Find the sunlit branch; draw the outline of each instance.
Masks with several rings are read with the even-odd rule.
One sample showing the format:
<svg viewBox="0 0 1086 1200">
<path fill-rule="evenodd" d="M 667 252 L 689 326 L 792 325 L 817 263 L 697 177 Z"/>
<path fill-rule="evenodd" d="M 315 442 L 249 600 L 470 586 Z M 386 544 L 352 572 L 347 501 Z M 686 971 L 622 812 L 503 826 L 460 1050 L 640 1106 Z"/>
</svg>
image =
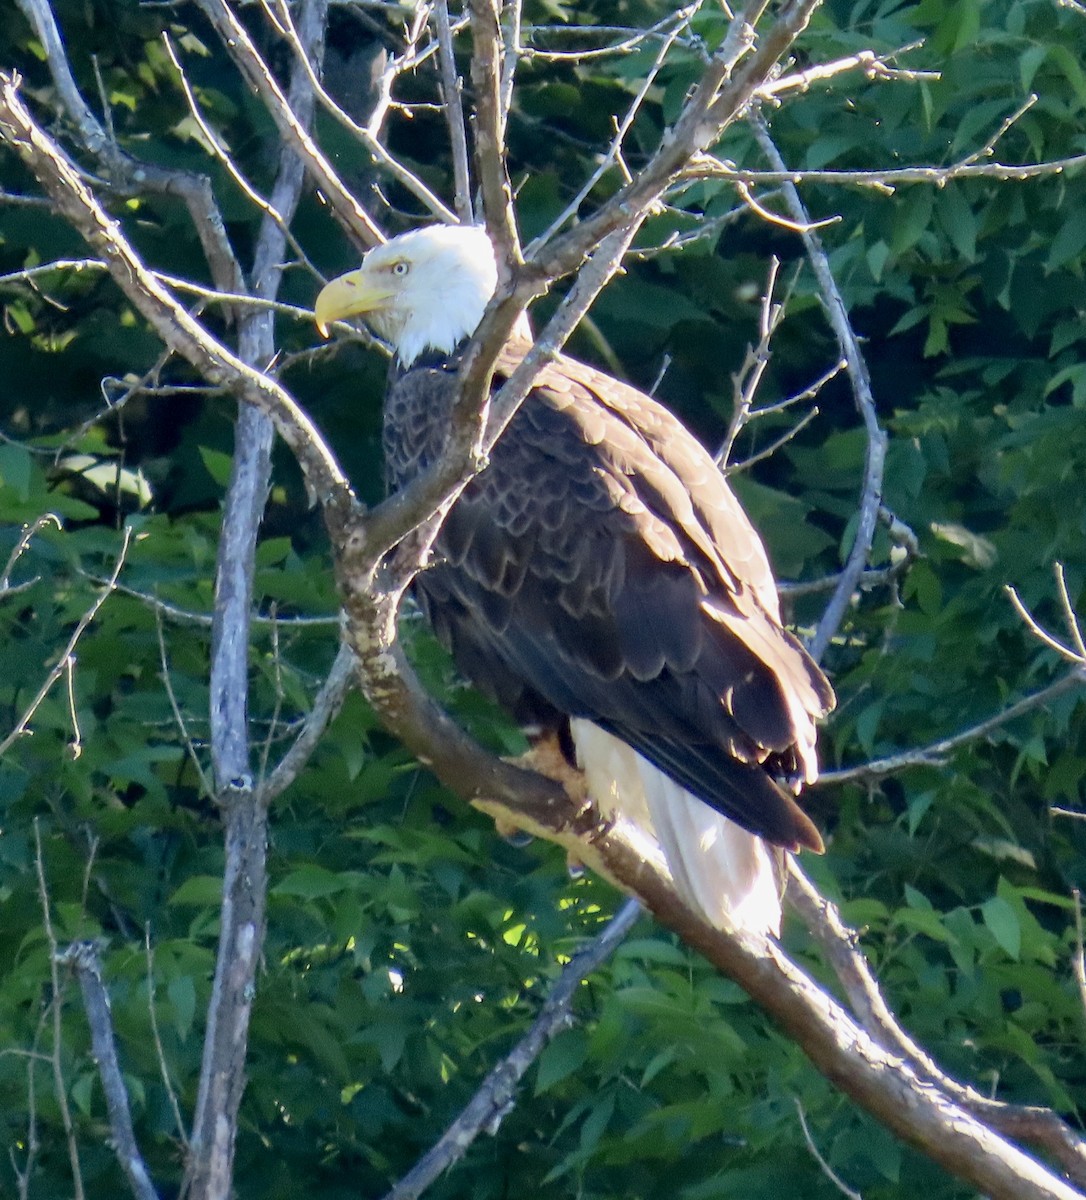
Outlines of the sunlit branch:
<svg viewBox="0 0 1086 1200">
<path fill-rule="evenodd" d="M 817 65 L 779 77 L 758 90 L 761 98 L 778 97 L 788 92 L 807 91 L 813 84 L 826 81 L 853 70 L 860 70 L 869 80 L 936 81 L 942 77 L 938 71 L 913 70 L 889 66 L 886 59 L 891 56 L 880 55 L 871 50 L 864 50 L 840 59 Z"/>
<path fill-rule="evenodd" d="M 217 286 L 230 291 L 242 291 L 242 273 L 226 233 L 224 221 L 207 178 L 136 160 L 123 151 L 95 116 L 79 91 L 70 67 L 63 38 L 48 0 L 17 0 L 21 10 L 34 29 L 44 49 L 52 79 L 66 111 L 77 128 L 81 144 L 101 162 L 111 183 L 131 191 L 148 190 L 181 197 L 189 212 Z"/>
<path fill-rule="evenodd" d="M 228 387 L 241 399 L 268 412 L 276 422 L 279 432 L 298 460 L 316 495 L 325 498 L 339 497 L 340 504 L 350 496 L 348 481 L 310 421 L 281 386 L 241 361 L 216 339 L 169 294 L 138 257 L 116 223 L 106 214 L 57 146 L 33 119 L 20 98 L 16 79 L 0 75 L 0 139 L 12 147 L 53 198 L 56 208 L 106 260 L 113 278 L 166 344 L 174 348 L 214 384 Z"/>
<path fill-rule="evenodd" d="M 323 278 L 310 261 L 304 250 L 291 233 L 283 217 L 267 199 L 260 195 L 244 175 L 216 132 L 205 117 L 168 33 L 164 31 L 163 40 L 167 54 L 176 71 L 191 114 L 204 139 L 206 147 L 215 159 L 221 164 L 243 193 L 256 207 L 276 222 L 298 259 L 314 277 L 323 283 Z"/>
<path fill-rule="evenodd" d="M 862 1027 L 889 1052 L 900 1056 L 928 1085 L 932 1085 L 1005 1136 L 1023 1140 L 1049 1151 L 1078 1186 L 1086 1185 L 1086 1140 L 1050 1109 L 1034 1106 L 1010 1104 L 987 1097 L 947 1075 L 900 1025 L 885 999 L 876 978 L 862 952 L 855 932 L 843 923 L 837 906 L 822 896 L 792 858 L 788 861 L 786 900 L 821 945 Z"/>
<path fill-rule="evenodd" d="M 508 274 L 521 264 L 520 244 L 506 164 L 502 102 L 502 51 L 499 0 L 467 0 L 473 41 L 471 73 L 475 104 L 475 126 L 474 130 L 476 174 L 482 198 L 486 228 L 497 251 L 500 284 L 504 284 Z"/>
<path fill-rule="evenodd" d="M 678 22 L 663 40 L 652 65 L 639 86 L 618 127 L 614 138 L 595 169 L 566 207 L 539 238 L 528 247 L 528 254 L 554 236 L 566 223 L 577 215 L 582 205 L 603 177 L 619 159 L 624 141 L 650 89 L 655 82 L 675 41 L 688 24 L 691 17 L 700 6 L 700 1 L 678 11 L 672 19 Z"/>
<path fill-rule="evenodd" d="M 1073 607 L 1068 591 L 1062 563 L 1055 563 L 1054 568 L 1062 613 L 1068 632 L 1068 642 L 1063 642 L 1043 628 L 1021 600 L 1016 590 L 1008 585 L 1005 589 L 1016 611 L 1034 637 L 1065 660 L 1086 670 L 1086 648 L 1079 619 Z"/>
</svg>

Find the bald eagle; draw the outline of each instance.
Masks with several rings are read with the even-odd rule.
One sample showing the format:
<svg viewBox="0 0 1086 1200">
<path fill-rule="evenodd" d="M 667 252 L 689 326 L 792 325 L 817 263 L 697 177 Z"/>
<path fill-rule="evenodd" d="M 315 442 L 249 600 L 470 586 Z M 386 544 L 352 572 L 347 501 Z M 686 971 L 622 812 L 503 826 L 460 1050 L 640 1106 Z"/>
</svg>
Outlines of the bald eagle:
<svg viewBox="0 0 1086 1200">
<path fill-rule="evenodd" d="M 644 836 L 645 851 L 666 865 L 681 896 L 713 924 L 779 932 L 780 894 L 771 848 L 822 850 L 821 835 L 794 798 L 817 774 L 814 725 L 835 703 L 828 681 L 797 639 L 782 626 L 776 587 L 763 545 L 711 456 L 672 414 L 643 393 L 583 363 L 561 355 L 544 367 L 480 473 L 455 502 L 435 543 L 435 560 L 413 585 L 421 608 L 465 675 L 527 725 L 560 733 L 585 774 L 589 792 L 605 816 L 622 812 Z M 493 246 L 481 228 L 438 226 L 409 232 L 367 253 L 361 268 L 329 283 L 316 299 L 315 318 L 323 332 L 331 321 L 360 314 L 394 349 L 384 413 L 384 446 L 390 489 L 400 489 L 437 459 L 444 447 L 461 355 L 497 286 Z M 493 377 L 495 389 L 511 374 L 532 344 L 524 324 L 503 348 Z"/>
</svg>

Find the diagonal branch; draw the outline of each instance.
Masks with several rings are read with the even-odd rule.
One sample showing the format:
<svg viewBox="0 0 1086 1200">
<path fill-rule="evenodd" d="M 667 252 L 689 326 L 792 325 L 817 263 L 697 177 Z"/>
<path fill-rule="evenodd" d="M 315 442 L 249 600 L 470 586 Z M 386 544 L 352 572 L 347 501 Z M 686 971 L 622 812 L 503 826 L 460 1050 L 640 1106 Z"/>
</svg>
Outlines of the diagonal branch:
<svg viewBox="0 0 1086 1200">
<path fill-rule="evenodd" d="M 1031 711 L 1045 706 L 1061 696 L 1086 685 L 1086 667 L 1078 666 L 1040 690 L 1022 698 L 984 720 L 928 745 L 855 766 L 822 772 L 814 787 L 876 779 L 909 767 L 941 765 L 951 752 L 980 738 Z"/>
<path fill-rule="evenodd" d="M 1078 1187 L 1086 1187 L 1086 1140 L 1048 1108 L 1008 1104 L 985 1096 L 945 1074 L 897 1022 L 857 944 L 856 934 L 844 924 L 836 907 L 822 896 L 792 858 L 788 862 L 787 900 L 821 944 L 848 997 L 853 1010 L 865 1030 L 887 1048 L 903 1056 L 924 1080 L 939 1088 L 980 1119 L 1007 1136 L 1026 1140 L 1051 1153 Z"/>
<path fill-rule="evenodd" d="M 852 387 L 855 402 L 866 431 L 864 478 L 855 535 L 845 566 L 811 640 L 809 650 L 816 661 L 820 661 L 840 626 L 857 585 L 867 566 L 878 520 L 888 437 L 879 424 L 867 366 L 840 291 L 830 269 L 828 258 L 795 186 L 785 181 L 782 191 L 787 207 L 801 229 L 800 234 L 816 277 L 824 310 L 835 335 Z M 756 139 L 775 170 L 784 171 L 786 167 L 759 111 L 748 117 Z"/>
<path fill-rule="evenodd" d="M 112 278 L 165 342 L 185 358 L 213 384 L 229 388 L 235 396 L 272 416 L 280 435 L 295 455 L 314 494 L 337 509 L 348 510 L 353 504 L 348 481 L 311 421 L 282 387 L 241 360 L 217 340 L 184 309 L 145 266 L 119 228 L 88 189 L 65 154 L 34 119 L 19 94 L 19 77 L 0 73 L 0 140 L 15 151 L 51 197 L 57 209 L 106 261 Z"/>
<path fill-rule="evenodd" d="M 181 197 L 187 207 L 201 243 L 216 286 L 225 291 L 244 291 L 242 272 L 231 245 L 209 181 L 206 177 L 164 167 L 134 159 L 122 150 L 109 131 L 102 126 L 82 96 L 72 74 L 63 39 L 48 0 L 17 0 L 21 10 L 34 29 L 45 51 L 46 61 L 65 109 L 78 130 L 81 142 L 103 164 L 111 183 L 128 191 L 148 190 Z"/>
<path fill-rule="evenodd" d="M 80 985 L 91 1037 L 91 1045 L 105 1096 L 113 1149 L 134 1197 L 138 1200 L 158 1200 L 158 1195 L 137 1144 L 125 1085 L 118 1058 L 111 1017 L 109 998 L 102 981 L 100 956 L 94 942 L 76 942 L 59 954 L 58 961 L 72 967 Z"/>
<path fill-rule="evenodd" d="M 448 127 L 453 162 L 457 216 L 462 223 L 470 224 L 474 223 L 466 133 L 464 123 L 462 96 L 462 81 L 457 72 L 447 0 L 435 0 L 434 17 L 437 25 L 442 103 Z"/>
<path fill-rule="evenodd" d="M 358 248 L 366 249 L 384 241 L 382 233 L 350 193 L 291 106 L 267 64 L 263 59 L 242 22 L 225 0 L 198 0 L 200 8 L 215 29 L 231 57 L 249 83 L 259 95 L 285 143 L 293 148 L 324 195 L 334 214 Z"/>
<path fill-rule="evenodd" d="M 444 1172 L 461 1159 L 480 1132 L 494 1133 L 514 1104 L 517 1085 L 554 1035 L 571 1021 L 572 1000 L 587 977 L 608 959 L 643 912 L 636 900 L 629 900 L 594 939 L 576 953 L 564 967 L 531 1027 L 510 1053 L 490 1071 L 471 1100 L 434 1145 L 386 1195 L 383 1200 L 416 1200 Z"/>
</svg>

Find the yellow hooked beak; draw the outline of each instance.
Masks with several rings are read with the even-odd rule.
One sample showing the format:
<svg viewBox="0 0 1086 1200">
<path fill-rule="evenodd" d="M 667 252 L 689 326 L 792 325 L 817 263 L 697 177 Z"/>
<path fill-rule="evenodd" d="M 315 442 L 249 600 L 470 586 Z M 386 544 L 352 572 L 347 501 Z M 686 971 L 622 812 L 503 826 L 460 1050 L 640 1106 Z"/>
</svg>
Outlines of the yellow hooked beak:
<svg viewBox="0 0 1086 1200">
<path fill-rule="evenodd" d="M 329 326 L 333 321 L 376 311 L 396 294 L 386 281 L 376 279 L 363 267 L 338 277 L 327 284 L 318 295 L 314 309 L 315 323 L 322 336 L 329 337 Z"/>
</svg>

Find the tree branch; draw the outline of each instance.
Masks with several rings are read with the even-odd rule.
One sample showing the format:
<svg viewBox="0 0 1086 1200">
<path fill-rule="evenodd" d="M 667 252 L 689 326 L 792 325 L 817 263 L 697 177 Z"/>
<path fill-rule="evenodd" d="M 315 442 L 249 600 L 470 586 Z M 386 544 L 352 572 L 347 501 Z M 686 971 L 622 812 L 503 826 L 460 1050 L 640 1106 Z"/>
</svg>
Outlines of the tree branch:
<svg viewBox="0 0 1086 1200">
<path fill-rule="evenodd" d="M 198 6 L 212 24 L 230 55 L 248 82 L 258 93 L 286 144 L 293 148 L 324 195 L 334 214 L 358 249 L 365 249 L 383 242 L 383 234 L 350 193 L 298 117 L 240 20 L 225 0 L 198 0 Z"/>
<path fill-rule="evenodd" d="M 457 72 L 447 0 L 435 0 L 434 11 L 439 45 L 440 81 L 443 108 L 448 126 L 454 171 L 456 212 L 461 222 L 469 225 L 474 223 L 467 144 L 462 102 L 462 82 Z"/>
<path fill-rule="evenodd" d="M 239 1105 L 244 1088 L 249 1024 L 265 928 L 266 886 L 267 796 L 253 783 L 248 715 L 250 621 L 257 540 L 270 482 L 274 425 L 268 413 L 244 404 L 238 414 L 232 472 L 226 499 L 216 567 L 210 691 L 211 742 L 216 798 L 226 813 L 226 855 L 219 943 L 186 1176 L 191 1200 L 218 1200 L 230 1191 Z M 251 286 L 256 294 L 273 300 L 281 280 L 289 227 L 301 194 L 305 171 L 295 143 L 284 139 L 269 207 L 264 214 L 255 247 Z M 274 317 L 269 311 L 249 311 L 241 318 L 239 359 L 259 371 L 271 363 L 275 354 Z M 299 18 L 300 60 L 320 62 L 323 55 L 328 0 L 303 0 Z M 316 102 L 304 61 L 294 60 L 286 101 L 299 134 L 308 137 Z"/>
<path fill-rule="evenodd" d="M 1079 1188 L 1086 1186 L 1086 1141 L 1050 1109 L 1034 1106 L 1012 1105 L 987 1097 L 949 1077 L 903 1029 L 888 1006 L 862 952 L 858 948 L 858 936 L 842 922 L 838 908 L 819 893 L 793 858 L 789 858 L 786 899 L 821 945 L 864 1029 L 892 1052 L 900 1054 L 923 1079 L 949 1095 L 956 1102 L 1005 1136 L 1024 1139 L 1051 1153 Z"/>
<path fill-rule="evenodd" d="M 586 978 L 609 958 L 643 912 L 636 900 L 628 900 L 600 934 L 575 954 L 561 972 L 531 1027 L 512 1052 L 493 1068 L 468 1104 L 435 1144 L 386 1195 L 384 1200 L 416 1200 L 442 1174 L 462 1158 L 479 1134 L 484 1131 L 493 1135 L 514 1104 L 517 1085 L 554 1035 L 572 1021 L 571 1008 L 574 997 Z"/>
<path fill-rule="evenodd" d="M 136 1141 L 127 1094 L 118 1059 L 111 1018 L 109 998 L 101 979 L 101 964 L 97 948 L 93 942 L 76 942 L 60 953 L 59 961 L 73 968 L 80 985 L 91 1036 L 92 1051 L 97 1065 L 105 1096 L 113 1149 L 136 1200 L 158 1200 L 158 1196 Z"/>
<path fill-rule="evenodd" d="M 17 0 L 22 13 L 34 29 L 45 51 L 46 61 L 65 110 L 76 126 L 82 143 L 103 165 L 112 184 L 130 192 L 148 190 L 182 197 L 201 242 L 215 285 L 225 291 L 242 291 L 242 272 L 227 236 L 224 222 L 208 178 L 139 161 L 126 154 L 94 115 L 79 91 L 71 71 L 63 39 L 48 0 Z"/>
<path fill-rule="evenodd" d="M 1022 698 L 995 714 L 954 734 L 922 747 L 855 766 L 822 772 L 813 786 L 818 787 L 877 779 L 907 768 L 917 766 L 940 766 L 952 751 L 979 739 L 1028 712 L 1044 706 L 1068 692 L 1086 685 L 1086 667 L 1076 667 L 1052 683 L 1032 694 Z"/>
<path fill-rule="evenodd" d="M 173 298 L 142 262 L 120 230 L 83 183 L 72 164 L 31 115 L 19 95 L 19 76 L 0 73 L 0 139 L 15 151 L 51 197 L 57 209 L 107 262 L 111 276 L 166 344 L 174 348 L 214 385 L 226 387 L 238 398 L 268 413 L 301 467 L 314 494 L 340 510 L 353 506 L 349 483 L 313 425 L 282 387 L 247 364 L 222 345 Z"/>
<path fill-rule="evenodd" d="M 813 658 L 820 661 L 840 626 L 857 585 L 868 563 L 879 513 L 887 443 L 886 434 L 879 425 L 867 366 L 843 299 L 832 274 L 827 256 L 793 183 L 785 182 L 781 187 L 787 207 L 797 223 L 804 227 L 800 234 L 816 277 L 824 310 L 835 335 L 851 383 L 856 406 L 865 427 L 866 439 L 864 478 L 854 539 L 844 568 L 808 647 Z M 773 167 L 782 171 L 786 169 L 760 112 L 752 112 L 749 118 L 756 140 Z"/>
</svg>

